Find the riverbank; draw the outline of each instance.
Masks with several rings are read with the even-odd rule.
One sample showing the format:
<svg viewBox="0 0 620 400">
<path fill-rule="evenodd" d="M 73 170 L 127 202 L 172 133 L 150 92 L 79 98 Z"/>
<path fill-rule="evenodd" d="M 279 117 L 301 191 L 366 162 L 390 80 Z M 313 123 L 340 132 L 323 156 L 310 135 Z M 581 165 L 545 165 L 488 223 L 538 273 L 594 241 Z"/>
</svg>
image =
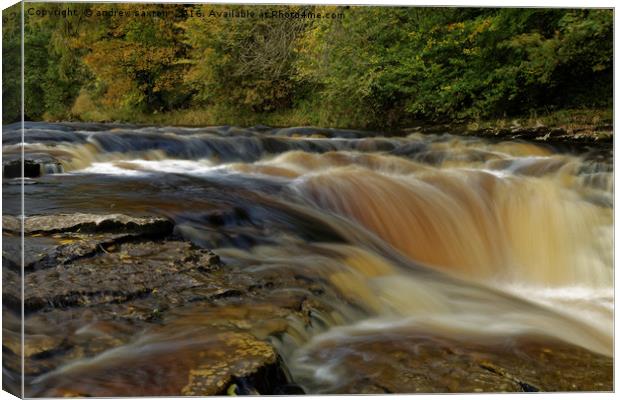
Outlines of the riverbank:
<svg viewBox="0 0 620 400">
<path fill-rule="evenodd" d="M 415 132 L 439 134 L 446 133 L 450 134 L 491 138 L 519 139 L 552 143 L 613 143 L 613 111 L 609 109 L 566 109 L 553 112 L 508 118 L 442 123 L 420 121 L 400 127 L 389 128 L 367 127 L 368 131 L 381 131 L 390 136 L 398 136 Z M 86 123 L 111 123 L 148 125 L 197 127 L 225 125 L 279 127 L 302 126 L 322 126 L 320 119 L 313 115 L 290 111 L 283 113 L 278 113 L 243 115 L 229 115 L 218 110 L 187 110 L 164 113 L 147 114 L 133 113 L 129 115 L 122 113 L 103 110 L 96 113 L 87 113 L 71 122 Z M 355 129 L 348 127 L 332 127 L 338 129 Z M 45 122 L 59 122 L 51 120 Z"/>
<path fill-rule="evenodd" d="M 557 112 L 523 117 L 476 121 L 465 123 L 441 124 L 422 124 L 418 126 L 406 128 L 402 131 L 409 133 L 413 132 L 430 133 L 447 133 L 466 136 L 477 136 L 485 138 L 491 138 L 524 140 L 542 143 L 559 144 L 580 144 L 613 143 L 613 114 L 611 110 L 562 110 Z"/>
</svg>

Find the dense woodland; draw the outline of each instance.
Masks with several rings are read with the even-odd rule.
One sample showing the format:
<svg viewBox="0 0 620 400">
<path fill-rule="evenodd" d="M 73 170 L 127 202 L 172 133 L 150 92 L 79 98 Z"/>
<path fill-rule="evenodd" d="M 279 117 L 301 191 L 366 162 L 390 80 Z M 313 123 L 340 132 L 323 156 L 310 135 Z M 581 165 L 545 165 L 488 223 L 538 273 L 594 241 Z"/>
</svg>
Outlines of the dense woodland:
<svg viewBox="0 0 620 400">
<path fill-rule="evenodd" d="M 612 100 L 613 10 L 595 9 L 436 8 L 299 6 L 251 6 L 253 12 L 284 10 L 290 13 L 328 13 L 335 18 L 229 18 L 208 16 L 211 10 L 223 11 L 248 10 L 248 6 L 109 4 L 26 4 L 26 8 L 53 10 L 73 9 L 80 11 L 73 16 L 25 15 L 25 116 L 27 120 L 69 120 L 155 122 L 185 124 L 230 124 L 311 125 L 366 128 L 402 126 L 418 122 L 467 121 L 580 108 L 610 108 Z M 19 18 L 4 18 L 3 67 L 4 124 L 19 120 Z M 97 17 L 95 13 L 108 10 L 168 11 L 165 17 Z M 87 7 L 96 16 L 84 17 Z"/>
</svg>

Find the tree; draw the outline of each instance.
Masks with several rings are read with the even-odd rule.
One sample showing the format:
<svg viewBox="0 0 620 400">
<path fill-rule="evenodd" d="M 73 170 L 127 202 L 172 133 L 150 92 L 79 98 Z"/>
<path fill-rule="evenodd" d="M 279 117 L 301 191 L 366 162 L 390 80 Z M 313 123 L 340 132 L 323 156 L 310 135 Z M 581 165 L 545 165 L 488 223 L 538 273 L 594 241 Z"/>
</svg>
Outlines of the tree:
<svg viewBox="0 0 620 400">
<path fill-rule="evenodd" d="M 177 24 L 186 18 L 176 5 L 142 5 L 139 10 L 146 16 L 132 14 L 136 6 L 129 4 L 119 4 L 114 8 L 128 13 L 129 17 L 102 18 L 89 39 L 83 46 L 89 50 L 83 60 L 95 77 L 95 81 L 90 90 L 97 96 L 101 96 L 101 106 L 142 112 L 167 111 L 182 106 L 187 97 L 182 77 L 186 66 L 179 60 L 185 59 L 186 47 L 181 41 L 182 32 Z M 109 5 L 98 5 L 93 7 L 93 15 L 109 10 Z"/>
<path fill-rule="evenodd" d="M 21 30 L 21 2 L 14 5 L 3 10 L 2 15 L 3 19 L 2 32 L 2 103 L 3 123 L 6 124 L 19 121 L 21 120 L 21 39 L 22 35 Z"/>
<path fill-rule="evenodd" d="M 306 20 L 302 18 L 262 18 L 258 15 L 271 11 L 272 7 L 251 7 L 257 17 L 251 18 L 237 18 L 209 17 L 188 19 L 184 25 L 186 32 L 186 43 L 192 50 L 187 61 L 191 66 L 186 78 L 187 82 L 196 89 L 194 100 L 201 105 L 218 105 L 249 112 L 266 112 L 291 107 L 298 88 L 298 82 L 294 79 L 295 45 L 306 26 Z M 248 10 L 246 6 L 210 6 L 200 6 L 199 12 L 208 16 L 211 11 L 222 13 L 238 13 Z M 282 8 L 291 13 L 301 12 L 308 7 L 288 6 Z"/>
</svg>

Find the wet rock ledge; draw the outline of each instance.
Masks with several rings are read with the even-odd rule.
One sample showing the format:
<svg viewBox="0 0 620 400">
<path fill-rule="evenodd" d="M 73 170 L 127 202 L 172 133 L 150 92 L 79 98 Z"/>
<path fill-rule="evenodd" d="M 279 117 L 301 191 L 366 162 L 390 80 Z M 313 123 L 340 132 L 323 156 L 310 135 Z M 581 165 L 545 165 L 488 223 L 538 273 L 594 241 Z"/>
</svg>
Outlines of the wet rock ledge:
<svg viewBox="0 0 620 400">
<path fill-rule="evenodd" d="M 266 338 L 283 325 L 269 322 L 274 316 L 284 317 L 290 313 L 286 310 L 252 304 L 255 312 L 250 317 L 247 310 L 227 307 L 227 303 L 247 290 L 248 282 L 222 270 L 221 259 L 211 251 L 199 248 L 175 236 L 172 222 L 162 217 L 134 217 L 121 214 L 99 215 L 75 213 L 27 217 L 24 222 L 25 244 L 25 367 L 27 386 L 31 388 L 30 396 L 210 395 L 230 393 L 243 394 L 272 394 L 304 391 L 291 383 L 281 359 Z M 3 355 L 5 388 L 11 390 L 11 384 L 17 386 L 20 367 L 19 315 L 21 310 L 20 265 L 20 219 L 3 215 L 3 276 L 4 328 Z M 62 373 L 54 372 L 59 366 L 67 366 Z M 73 369 L 72 363 L 79 359 L 81 364 Z"/>
</svg>

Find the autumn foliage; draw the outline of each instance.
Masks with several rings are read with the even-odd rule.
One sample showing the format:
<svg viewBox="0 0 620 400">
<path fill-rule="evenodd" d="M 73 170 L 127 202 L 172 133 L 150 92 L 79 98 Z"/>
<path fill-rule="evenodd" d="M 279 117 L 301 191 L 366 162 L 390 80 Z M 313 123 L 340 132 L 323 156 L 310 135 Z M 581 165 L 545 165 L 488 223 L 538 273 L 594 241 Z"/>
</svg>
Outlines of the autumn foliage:
<svg viewBox="0 0 620 400">
<path fill-rule="evenodd" d="M 159 121 L 181 123 L 276 124 L 307 124 L 353 127 L 401 126 L 417 121 L 472 120 L 583 107 L 611 108 L 612 95 L 613 11 L 601 9 L 533 9 L 373 7 L 221 5 L 28 3 L 28 7 L 79 9 L 78 15 L 63 17 L 26 15 L 25 38 L 25 116 L 32 120 L 136 120 L 138 116 L 159 116 Z M 18 64 L 18 36 L 9 34 L 17 22 L 12 20 L 4 24 L 5 87 L 11 87 L 11 65 Z M 209 12 L 242 12 L 249 9 L 257 15 L 271 13 L 275 7 L 291 15 L 333 15 L 333 18 L 230 18 L 209 16 Z M 5 92 L 5 123 L 16 119 L 19 115 L 12 92 Z M 90 13 L 107 13 L 112 7 L 128 16 L 83 16 L 87 7 Z M 130 17 L 136 9 L 150 16 Z"/>
</svg>

